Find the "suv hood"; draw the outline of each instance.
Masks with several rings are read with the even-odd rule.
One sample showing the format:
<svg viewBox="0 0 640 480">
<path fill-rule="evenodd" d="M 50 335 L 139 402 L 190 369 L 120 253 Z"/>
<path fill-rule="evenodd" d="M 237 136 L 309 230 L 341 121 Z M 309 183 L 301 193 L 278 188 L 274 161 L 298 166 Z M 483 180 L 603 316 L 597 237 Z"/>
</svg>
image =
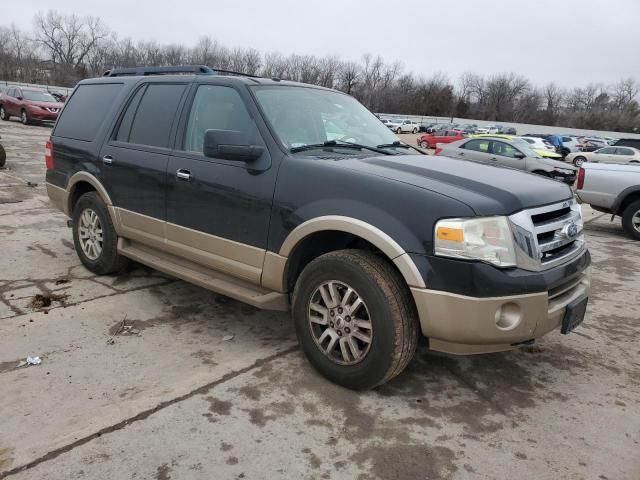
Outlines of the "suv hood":
<svg viewBox="0 0 640 480">
<path fill-rule="evenodd" d="M 404 155 L 363 158 L 352 158 L 335 162 L 337 166 L 386 178 L 429 190 L 450 197 L 467 205 L 478 215 L 508 215 L 523 209 L 559 202 L 573 197 L 570 188 L 565 184 L 536 175 L 513 169 L 494 166 L 441 156 Z"/>
</svg>

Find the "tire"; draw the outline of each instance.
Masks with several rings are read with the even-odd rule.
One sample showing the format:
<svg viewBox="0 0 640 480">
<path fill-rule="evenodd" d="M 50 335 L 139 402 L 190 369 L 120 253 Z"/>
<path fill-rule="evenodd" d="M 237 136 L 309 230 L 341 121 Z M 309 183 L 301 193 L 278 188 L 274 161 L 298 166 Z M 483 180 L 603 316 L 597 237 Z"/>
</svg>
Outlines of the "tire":
<svg viewBox="0 0 640 480">
<path fill-rule="evenodd" d="M 586 161 L 587 161 L 585 157 L 581 156 L 578 156 L 574 158 L 573 162 L 574 166 L 579 167 Z"/>
<path fill-rule="evenodd" d="M 429 143 L 425 141 L 421 141 L 420 143 L 420 147 L 424 149 L 429 149 L 430 147 Z"/>
<path fill-rule="evenodd" d="M 27 110 L 23 110 L 22 109 L 20 119 L 21 117 L 21 123 L 24 125 L 28 125 L 30 124 L 30 120 L 26 111 Z"/>
<path fill-rule="evenodd" d="M 626 232 L 634 239 L 640 241 L 640 200 L 636 200 L 626 207 L 622 215 L 622 225 Z"/>
<path fill-rule="evenodd" d="M 3 106 L 0 106 L 0 120 L 7 121 L 9 121 L 10 117 L 7 113 Z"/>
<path fill-rule="evenodd" d="M 6 152 L 3 146 L 0 143 L 0 168 L 4 167 L 4 166 L 6 162 Z"/>
<path fill-rule="evenodd" d="M 397 128 L 396 132 L 397 134 L 401 134 L 402 133 L 402 129 L 401 128 Z"/>
<path fill-rule="evenodd" d="M 99 275 L 103 275 L 121 271 L 129 263 L 128 259 L 117 253 L 117 242 L 118 238 L 107 208 L 96 192 L 89 192 L 82 195 L 74 207 L 72 221 L 74 245 L 78 256 L 87 269 Z M 92 218 L 92 212 L 97 218 L 97 226 L 100 230 L 102 235 L 102 241 L 99 252 L 94 248 L 89 248 L 86 252 L 81 241 L 80 227 L 86 224 L 86 220 Z M 87 228 L 82 236 L 87 235 L 86 230 L 92 230 Z"/>
<path fill-rule="evenodd" d="M 416 128 L 415 127 L 412 131 L 413 134 L 417 134 L 418 133 L 418 129 Z"/>
<path fill-rule="evenodd" d="M 409 291 L 400 275 L 388 261 L 371 252 L 360 250 L 340 250 L 320 256 L 307 265 L 296 282 L 292 303 L 292 313 L 298 339 L 304 353 L 312 365 L 324 376 L 335 383 L 354 390 L 369 389 L 387 382 L 402 372 L 414 356 L 419 334 L 419 324 L 416 309 Z M 341 310 L 332 303 L 334 310 L 333 316 L 320 291 L 322 287 L 328 296 L 330 283 L 341 298 L 348 297 L 347 308 Z M 352 320 L 348 314 L 348 306 L 355 303 L 354 295 L 364 303 L 354 311 L 361 319 L 357 327 L 359 336 L 355 337 Z M 357 350 L 348 349 L 346 357 L 341 347 L 341 342 L 348 343 L 349 338 L 356 343 Z M 325 310 L 323 315 L 311 309 L 312 303 Z M 323 325 L 311 321 L 311 318 L 320 318 Z M 347 288 L 353 288 L 352 296 L 346 295 Z M 361 340 L 363 333 L 370 343 Z M 326 353 L 333 340 L 334 347 Z M 353 353 L 359 350 L 360 359 Z M 364 324 L 371 328 L 360 328 Z"/>
</svg>

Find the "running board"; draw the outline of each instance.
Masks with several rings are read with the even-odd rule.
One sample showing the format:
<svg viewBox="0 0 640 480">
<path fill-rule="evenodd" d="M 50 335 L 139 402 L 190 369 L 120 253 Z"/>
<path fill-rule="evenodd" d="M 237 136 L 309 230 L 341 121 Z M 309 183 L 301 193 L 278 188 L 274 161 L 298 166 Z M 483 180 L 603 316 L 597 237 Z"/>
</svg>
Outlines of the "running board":
<svg viewBox="0 0 640 480">
<path fill-rule="evenodd" d="M 200 265 L 179 257 L 166 253 L 131 240 L 118 238 L 118 253 L 124 256 L 162 272 L 179 278 L 204 288 L 248 304 L 261 309 L 284 311 L 290 309 L 287 294 L 272 291 Z"/>
</svg>

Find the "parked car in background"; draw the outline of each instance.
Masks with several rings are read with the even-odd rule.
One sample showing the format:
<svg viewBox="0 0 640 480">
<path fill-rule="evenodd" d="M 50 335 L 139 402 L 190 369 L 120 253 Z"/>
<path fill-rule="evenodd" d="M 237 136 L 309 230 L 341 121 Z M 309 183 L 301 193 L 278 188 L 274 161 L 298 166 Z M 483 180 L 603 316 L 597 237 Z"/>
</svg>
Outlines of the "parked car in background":
<svg viewBox="0 0 640 480">
<path fill-rule="evenodd" d="M 519 138 L 521 138 L 531 145 L 534 150 L 539 151 L 537 150 L 551 152 L 555 153 L 555 147 L 545 139 L 540 137 L 535 137 L 523 136 Z"/>
<path fill-rule="evenodd" d="M 390 129 L 393 130 L 393 127 L 397 125 L 395 124 L 394 124 L 392 120 L 388 119 L 380 119 L 381 122 Z"/>
<path fill-rule="evenodd" d="M 419 125 L 419 132 L 424 132 L 425 134 L 428 130 L 430 128 L 436 125 L 435 123 L 423 123 Z"/>
<path fill-rule="evenodd" d="M 551 148 L 547 148 L 544 144 L 542 148 L 531 146 L 529 147 L 540 156 L 544 158 L 548 158 L 552 159 L 561 160 L 562 156 L 555 151 L 555 147 L 553 145 L 549 144 Z M 481 134 L 477 135 L 472 135 L 472 137 L 477 138 L 496 138 L 508 140 L 516 142 L 522 141 L 530 145 L 530 142 L 525 140 L 524 138 L 511 135 L 499 134 Z"/>
<path fill-rule="evenodd" d="M 582 202 L 590 205 L 596 210 L 610 213 L 614 216 L 621 216 L 622 226 L 629 235 L 636 240 L 640 240 L 640 165 L 630 164 L 592 163 L 585 163 L 580 169 L 576 189 L 576 195 Z"/>
<path fill-rule="evenodd" d="M 617 139 L 610 143 L 611 146 L 621 147 L 625 146 L 628 147 L 632 147 L 640 150 L 640 139 L 636 138 L 623 138 L 621 139 Z"/>
<path fill-rule="evenodd" d="M 517 133 L 516 128 L 499 125 L 495 127 L 499 130 L 495 133 L 510 135 L 517 135 Z"/>
<path fill-rule="evenodd" d="M 557 180 L 572 185 L 576 177 L 577 168 L 560 161 L 544 158 L 531 149 L 528 143 L 521 139 L 510 140 L 502 138 L 488 137 L 481 138 L 470 138 L 439 146 L 436 150 L 436 155 L 442 155 L 494 165 L 519 169 Z"/>
<path fill-rule="evenodd" d="M 434 123 L 426 129 L 426 133 L 433 133 L 437 131 L 448 129 L 452 129 L 453 125 L 450 123 Z"/>
<path fill-rule="evenodd" d="M 476 128 L 476 133 L 479 134 L 494 134 L 498 133 L 498 129 L 496 126 L 492 125 L 487 125 L 483 126 L 480 126 Z"/>
<path fill-rule="evenodd" d="M 620 163 L 640 163 L 640 150 L 632 147 L 627 147 L 607 146 L 591 152 L 584 152 L 572 153 L 565 159 L 577 166 L 581 166 L 585 162 L 597 162 Z"/>
<path fill-rule="evenodd" d="M 391 130 L 398 134 L 403 133 L 418 133 L 419 129 L 419 124 L 407 119 L 402 120 L 392 120 L 391 126 Z"/>
<path fill-rule="evenodd" d="M 35 121 L 54 121 L 56 120 L 63 105 L 44 89 L 28 87 L 10 87 L 7 92 L 0 95 L 0 120 L 9 120 L 12 116 L 20 118 L 22 123 L 26 125 Z"/>
<path fill-rule="evenodd" d="M 467 137 L 467 134 L 459 130 L 441 130 L 430 134 L 426 134 L 417 138 L 417 145 L 423 148 L 436 148 L 437 144 L 442 143 L 451 143 Z"/>
<path fill-rule="evenodd" d="M 574 136 L 562 135 L 561 137 L 562 141 L 561 154 L 565 157 L 571 153 L 580 151 L 579 147 L 581 146 L 581 142 L 579 141 L 578 137 Z"/>
</svg>

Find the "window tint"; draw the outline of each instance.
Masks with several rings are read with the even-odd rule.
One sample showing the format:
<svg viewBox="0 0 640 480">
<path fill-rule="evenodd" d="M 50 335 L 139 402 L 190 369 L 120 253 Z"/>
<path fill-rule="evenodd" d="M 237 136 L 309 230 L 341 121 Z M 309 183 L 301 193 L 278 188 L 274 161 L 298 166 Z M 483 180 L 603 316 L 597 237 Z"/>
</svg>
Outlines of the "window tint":
<svg viewBox="0 0 640 480">
<path fill-rule="evenodd" d="M 211 129 L 233 130 L 247 133 L 254 141 L 258 134 L 253 121 L 248 112 L 243 100 L 235 89 L 229 87 L 210 85 L 200 85 L 194 98 L 187 125 L 184 146 L 184 150 L 202 153 L 203 149 L 205 132 Z"/>
<path fill-rule="evenodd" d="M 463 146 L 464 149 L 481 152 L 484 153 L 488 153 L 489 147 L 488 149 L 489 140 L 473 140 L 466 142 Z"/>
<path fill-rule="evenodd" d="M 617 148 L 616 150 L 616 154 L 619 155 L 623 155 L 630 156 L 634 155 L 634 152 L 631 150 L 627 148 Z"/>
<path fill-rule="evenodd" d="M 179 102 L 186 86 L 182 84 L 149 84 L 139 104 L 134 117 L 129 135 L 129 143 L 166 148 L 169 147 L 169 136 Z"/>
<path fill-rule="evenodd" d="M 55 129 L 54 135 L 85 141 L 94 141 L 99 129 L 113 105 L 123 85 L 118 83 L 112 84 L 87 84 L 77 87 L 65 106 Z"/>
<path fill-rule="evenodd" d="M 615 148 L 611 147 L 606 147 L 598 150 L 597 151 L 598 154 L 614 154 L 615 152 Z"/>
<path fill-rule="evenodd" d="M 447 134 L 447 136 L 457 136 L 458 134 L 458 132 L 456 131 L 448 131 Z"/>
<path fill-rule="evenodd" d="M 129 135 L 134 116 L 136 112 L 141 98 L 145 90 L 145 87 L 138 89 L 134 96 L 128 105 L 125 113 L 121 120 L 115 139 L 116 141 L 127 142 L 129 141 Z"/>
</svg>

